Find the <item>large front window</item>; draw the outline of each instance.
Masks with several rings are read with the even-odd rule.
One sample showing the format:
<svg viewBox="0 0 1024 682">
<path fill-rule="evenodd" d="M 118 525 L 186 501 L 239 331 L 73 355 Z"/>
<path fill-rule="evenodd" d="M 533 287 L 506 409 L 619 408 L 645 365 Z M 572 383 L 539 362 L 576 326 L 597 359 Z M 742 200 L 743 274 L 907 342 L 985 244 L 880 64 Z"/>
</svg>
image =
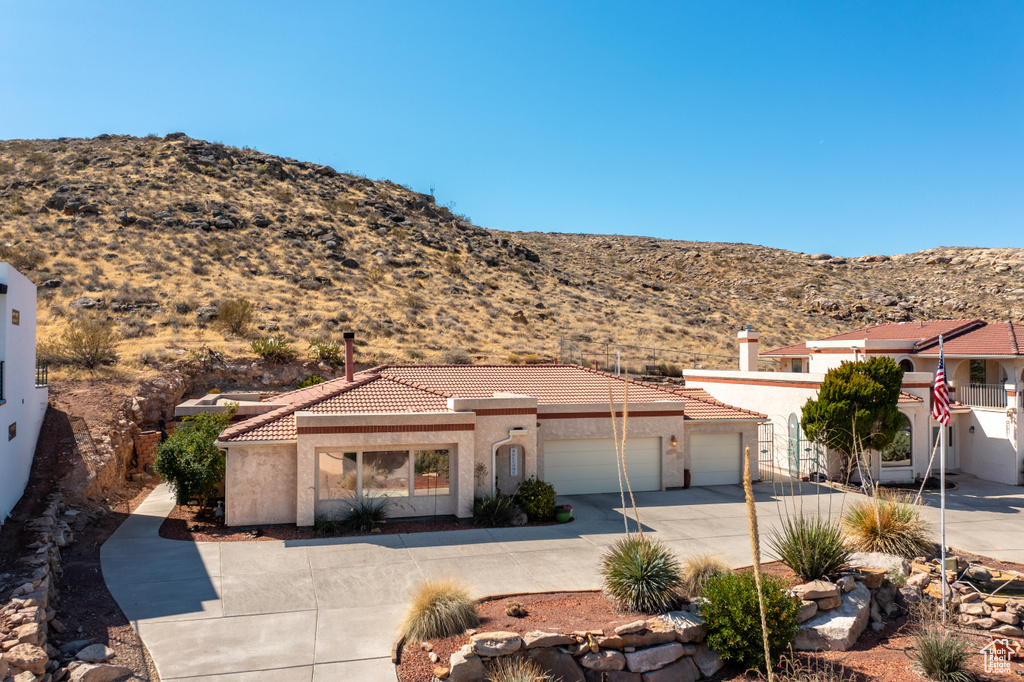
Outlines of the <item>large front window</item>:
<svg viewBox="0 0 1024 682">
<path fill-rule="evenodd" d="M 902 425 L 891 444 L 881 452 L 881 463 L 883 467 L 898 467 L 909 466 L 913 463 L 911 459 L 912 451 L 912 427 L 908 418 L 901 413 Z"/>
<path fill-rule="evenodd" d="M 414 449 L 371 450 L 352 452 L 321 451 L 318 455 L 319 481 L 319 500 L 327 500 L 365 497 L 400 497 L 449 494 L 450 449 Z"/>
</svg>

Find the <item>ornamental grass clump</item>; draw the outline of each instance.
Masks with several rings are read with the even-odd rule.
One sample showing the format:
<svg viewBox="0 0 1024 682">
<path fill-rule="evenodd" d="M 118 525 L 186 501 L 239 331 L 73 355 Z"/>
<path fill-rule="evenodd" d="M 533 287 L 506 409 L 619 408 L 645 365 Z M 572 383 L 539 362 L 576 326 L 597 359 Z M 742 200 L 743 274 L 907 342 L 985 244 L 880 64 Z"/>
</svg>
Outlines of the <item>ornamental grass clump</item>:
<svg viewBox="0 0 1024 682">
<path fill-rule="evenodd" d="M 713 577 L 731 572 L 729 567 L 718 555 L 703 554 L 686 558 L 682 561 L 681 572 L 681 593 L 692 601 L 702 596 L 704 588 Z"/>
<path fill-rule="evenodd" d="M 794 571 L 796 575 L 805 581 L 830 578 L 837 575 L 850 556 L 841 525 L 824 517 L 800 515 L 794 518 L 785 519 L 781 528 L 771 532 L 768 539 L 768 544 L 781 562 Z"/>
<path fill-rule="evenodd" d="M 914 634 L 915 651 L 910 654 L 916 661 L 924 675 L 938 682 L 969 682 L 974 677 L 968 669 L 967 664 L 972 652 L 970 645 L 955 634 L 948 633 L 935 626 L 927 626 Z"/>
<path fill-rule="evenodd" d="M 920 516 L 920 509 L 908 495 L 880 495 L 855 501 L 843 517 L 849 543 L 858 551 L 887 553 L 909 559 L 929 553 L 933 545 L 929 525 Z"/>
<path fill-rule="evenodd" d="M 548 673 L 535 661 L 519 656 L 505 656 L 497 658 L 492 662 L 487 678 L 487 682 L 553 682 L 554 678 Z"/>
<path fill-rule="evenodd" d="M 345 526 L 353 531 L 369 533 L 382 524 L 386 523 L 390 513 L 389 506 L 389 498 L 367 496 L 353 502 L 349 510 L 342 515 L 341 519 Z"/>
<path fill-rule="evenodd" d="M 709 647 L 718 652 L 723 661 L 740 663 L 745 668 L 765 669 L 765 649 L 757 586 L 753 573 L 727 573 L 711 579 L 704 589 L 700 612 L 708 632 L 706 641 Z M 762 590 L 766 615 L 768 647 L 772 658 L 776 659 L 796 641 L 800 601 L 789 594 L 789 585 L 783 579 L 770 575 L 762 575 Z"/>
<path fill-rule="evenodd" d="M 500 494 L 478 498 L 474 501 L 473 512 L 473 524 L 479 527 L 505 527 L 511 525 L 514 513 L 514 505 L 511 496 Z"/>
<path fill-rule="evenodd" d="M 467 629 L 477 627 L 480 621 L 475 600 L 471 599 L 467 588 L 458 583 L 453 578 L 424 581 L 415 590 L 410 607 L 403 620 L 402 631 L 410 641 L 445 638 L 462 634 Z"/>
<path fill-rule="evenodd" d="M 615 542 L 603 556 L 601 568 L 605 595 L 621 610 L 648 613 L 655 613 L 670 610 L 678 604 L 682 585 L 679 562 L 673 553 L 662 542 L 637 535 L 629 535 Z"/>
</svg>

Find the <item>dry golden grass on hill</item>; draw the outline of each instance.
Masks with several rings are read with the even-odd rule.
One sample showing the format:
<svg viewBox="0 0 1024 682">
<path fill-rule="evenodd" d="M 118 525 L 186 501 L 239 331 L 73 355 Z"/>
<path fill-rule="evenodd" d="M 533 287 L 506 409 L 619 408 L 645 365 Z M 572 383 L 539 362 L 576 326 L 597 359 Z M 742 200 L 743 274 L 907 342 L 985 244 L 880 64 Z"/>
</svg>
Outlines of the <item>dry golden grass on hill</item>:
<svg viewBox="0 0 1024 682">
<path fill-rule="evenodd" d="M 355 330 L 361 360 L 386 362 L 506 361 L 509 356 L 551 358 L 559 351 L 559 337 L 571 338 L 589 352 L 608 342 L 679 349 L 688 353 L 662 358 L 691 366 L 734 366 L 735 331 L 746 322 L 761 330 L 764 346 L 776 346 L 879 321 L 974 316 L 995 320 L 1024 317 L 1024 286 L 1016 273 L 1024 264 L 1021 250 L 949 248 L 887 258 L 825 258 L 752 245 L 672 241 L 635 237 L 499 232 L 478 227 L 423 194 L 385 180 L 373 181 L 321 166 L 173 135 L 163 137 L 102 136 L 98 138 L 0 142 L 0 260 L 10 261 L 39 285 L 39 338 L 43 344 L 57 339 L 71 316 L 96 314 L 113 319 L 120 334 L 121 366 L 131 373 L 178 360 L 204 345 L 232 356 L 251 356 L 250 338 L 283 333 L 300 352 L 311 339 L 340 339 L 342 331 Z M 216 323 L 214 306 L 237 297 L 250 299 L 258 308 L 253 329 L 245 339 L 230 335 Z M 641 231 L 643 226 L 623 225 L 623 231 Z M 688 352 L 725 356 L 694 358 Z M 647 361 L 637 353 L 633 367 Z"/>
</svg>

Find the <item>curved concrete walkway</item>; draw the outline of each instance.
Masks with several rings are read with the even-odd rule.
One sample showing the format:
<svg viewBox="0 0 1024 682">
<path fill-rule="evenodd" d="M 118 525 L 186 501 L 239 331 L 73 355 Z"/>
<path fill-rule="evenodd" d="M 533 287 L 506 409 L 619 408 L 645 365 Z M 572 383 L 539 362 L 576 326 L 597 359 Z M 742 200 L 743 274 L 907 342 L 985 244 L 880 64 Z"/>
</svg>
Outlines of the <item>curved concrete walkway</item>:
<svg viewBox="0 0 1024 682">
<path fill-rule="evenodd" d="M 598 589 L 597 569 L 602 549 L 624 533 L 618 494 L 570 497 L 577 520 L 565 525 L 282 542 L 274 541 L 195 543 L 161 539 L 157 530 L 175 503 L 167 486 L 159 486 L 100 549 L 106 585 L 147 646 L 164 681 L 189 680 L 212 682 L 304 682 L 396 680 L 389 653 L 411 588 L 424 577 L 454 575 L 466 581 L 478 596 L 498 593 Z M 637 494 L 644 527 L 682 556 L 717 552 L 735 566 L 751 564 L 744 495 L 738 485 Z M 1007 560 L 1024 562 L 1024 489 L 968 481 L 949 497 L 948 540 L 952 546 Z M 848 496 L 806 483 L 802 492 L 786 484 L 757 484 L 758 513 L 762 535 L 780 523 L 780 516 L 796 509 L 838 514 Z"/>
</svg>

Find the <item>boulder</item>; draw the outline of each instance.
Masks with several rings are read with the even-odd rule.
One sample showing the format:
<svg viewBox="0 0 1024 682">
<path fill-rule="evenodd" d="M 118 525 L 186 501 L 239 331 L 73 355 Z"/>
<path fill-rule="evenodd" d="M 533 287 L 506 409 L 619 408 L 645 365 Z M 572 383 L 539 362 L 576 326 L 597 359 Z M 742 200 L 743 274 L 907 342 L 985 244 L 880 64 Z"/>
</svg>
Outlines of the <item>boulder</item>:
<svg viewBox="0 0 1024 682">
<path fill-rule="evenodd" d="M 856 552 L 850 555 L 849 564 L 855 571 L 864 568 L 877 569 L 886 572 L 898 570 L 907 576 L 910 572 L 910 567 L 907 561 L 901 557 L 893 555 L 877 552 Z"/>
<path fill-rule="evenodd" d="M 965 615 L 974 616 L 989 616 L 992 612 L 991 607 L 983 602 L 973 602 L 969 603 L 962 603 L 960 606 L 960 613 Z"/>
<path fill-rule="evenodd" d="M 643 677 L 638 673 L 634 673 L 626 671 L 608 671 L 586 670 L 585 675 L 586 682 L 643 682 Z"/>
<path fill-rule="evenodd" d="M 73 309 L 90 309 L 95 308 L 101 304 L 97 299 L 90 297 L 79 297 L 70 303 L 69 307 Z"/>
<path fill-rule="evenodd" d="M 620 635 L 635 634 L 647 628 L 647 624 L 646 620 L 638 620 L 631 623 L 621 625 L 615 628 L 615 634 Z"/>
<path fill-rule="evenodd" d="M 44 632 L 40 624 L 32 622 L 20 626 L 15 630 L 15 634 L 19 643 L 38 645 L 42 645 L 45 638 Z"/>
<path fill-rule="evenodd" d="M 537 631 L 533 631 L 522 635 L 523 647 L 528 649 L 544 647 L 565 646 L 573 641 L 566 635 Z"/>
<path fill-rule="evenodd" d="M 724 663 L 718 653 L 708 648 L 706 644 L 699 644 L 693 656 L 693 661 L 704 677 L 711 677 L 724 667 Z"/>
<path fill-rule="evenodd" d="M 821 650 L 846 651 L 854 644 L 867 625 L 870 611 L 871 592 L 860 583 L 853 591 L 843 596 L 841 605 L 836 609 L 825 612 L 820 612 L 813 618 L 800 626 L 795 645 L 796 650 Z"/>
<path fill-rule="evenodd" d="M 644 674 L 642 678 L 643 682 L 696 682 L 701 676 L 699 669 L 690 657 L 685 657 L 659 670 L 649 672 Z"/>
<path fill-rule="evenodd" d="M 972 581 L 979 582 L 988 582 L 992 580 L 992 574 L 989 570 L 982 566 L 972 566 L 966 570 L 966 578 Z"/>
<path fill-rule="evenodd" d="M 1004 624 L 990 629 L 990 633 L 998 635 L 1008 637 L 1020 638 L 1024 637 L 1024 629 L 1012 625 Z"/>
<path fill-rule="evenodd" d="M 485 678 L 486 672 L 485 668 L 481 659 L 475 655 L 468 656 L 461 650 L 452 654 L 450 658 L 449 674 L 446 679 L 450 682 L 478 682 Z"/>
<path fill-rule="evenodd" d="M 707 631 L 703 621 L 699 614 L 686 611 L 671 611 L 661 616 L 665 623 L 671 627 L 675 634 L 676 642 L 702 642 L 706 637 Z"/>
<path fill-rule="evenodd" d="M 626 666 L 626 660 L 624 655 L 618 651 L 610 650 L 604 650 L 597 653 L 586 653 L 579 661 L 583 667 L 591 670 L 604 671 L 622 671 Z"/>
<path fill-rule="evenodd" d="M 851 576 L 848 575 L 841 578 L 836 582 L 839 586 L 843 593 L 847 593 L 855 589 L 856 583 L 855 579 Z"/>
<path fill-rule="evenodd" d="M 815 600 L 840 596 L 840 589 L 836 584 L 826 581 L 820 580 L 816 580 L 801 585 L 797 585 L 792 588 L 793 593 L 798 597 L 802 599 Z"/>
<path fill-rule="evenodd" d="M 628 669 L 633 672 L 643 673 L 659 669 L 677 660 L 683 656 L 683 647 L 678 641 L 625 654 Z"/>
<path fill-rule="evenodd" d="M 1006 611 L 995 611 L 990 615 L 996 620 L 1002 623 L 1010 625 L 1016 625 L 1020 622 L 1020 618 L 1018 616 Z"/>
<path fill-rule="evenodd" d="M 907 585 L 919 588 L 923 588 L 929 584 L 931 580 L 931 573 L 914 573 L 907 581 Z"/>
<path fill-rule="evenodd" d="M 522 645 L 522 640 L 518 634 L 513 632 L 486 632 L 472 635 L 471 639 L 476 653 L 483 656 L 496 656 L 507 655 L 519 650 Z"/>
<path fill-rule="evenodd" d="M 49 658 L 44 650 L 38 646 L 30 644 L 18 644 L 9 650 L 4 654 L 4 658 L 7 663 L 15 669 L 28 671 L 38 675 L 42 675 L 49 660 Z"/>
<path fill-rule="evenodd" d="M 646 629 L 634 634 L 614 635 L 598 638 L 598 646 L 619 649 L 627 647 L 645 647 L 677 641 L 677 634 L 674 628 L 661 620 L 653 620 L 648 623 Z"/>
<path fill-rule="evenodd" d="M 37 682 L 37 676 L 29 671 L 23 671 L 9 678 L 10 682 Z"/>
<path fill-rule="evenodd" d="M 110 648 L 102 644 L 97 643 L 86 647 L 79 651 L 75 658 L 90 663 L 104 663 L 114 656 L 114 651 Z"/>
<path fill-rule="evenodd" d="M 798 623 L 802 623 L 814 617 L 818 610 L 818 606 L 816 602 L 812 600 L 802 600 L 801 605 L 801 609 L 798 615 Z"/>
<path fill-rule="evenodd" d="M 102 664 L 80 663 L 75 662 L 69 666 L 69 675 L 66 679 L 70 682 L 112 682 L 125 679 L 132 675 L 132 670 L 126 667 L 113 665 Z"/>
<path fill-rule="evenodd" d="M 0 654 L 0 680 L 6 679 L 10 670 L 8 663 L 3 658 L 2 654 Z"/>
<path fill-rule="evenodd" d="M 882 587 L 884 581 L 886 576 L 886 571 L 880 569 L 876 569 L 864 567 L 860 567 L 855 579 L 863 584 L 869 589 L 874 590 Z"/>
<path fill-rule="evenodd" d="M 586 682 L 583 672 L 576 661 L 571 655 L 564 653 L 553 647 L 546 647 L 530 651 L 529 657 L 538 663 L 544 671 L 550 675 L 551 679 L 559 679 L 563 682 Z"/>
<path fill-rule="evenodd" d="M 900 587 L 897 593 L 897 602 L 905 607 L 922 602 L 923 594 L 920 588 L 909 586 Z"/>
<path fill-rule="evenodd" d="M 994 618 L 988 617 L 981 617 L 965 616 L 964 619 L 965 624 L 970 625 L 976 628 L 988 630 L 993 628 L 1000 624 Z"/>
<path fill-rule="evenodd" d="M 817 606 L 818 612 L 822 611 L 831 610 L 837 608 L 841 605 L 842 601 L 840 596 L 836 595 L 836 596 L 821 598 L 814 600 Z"/>
</svg>

